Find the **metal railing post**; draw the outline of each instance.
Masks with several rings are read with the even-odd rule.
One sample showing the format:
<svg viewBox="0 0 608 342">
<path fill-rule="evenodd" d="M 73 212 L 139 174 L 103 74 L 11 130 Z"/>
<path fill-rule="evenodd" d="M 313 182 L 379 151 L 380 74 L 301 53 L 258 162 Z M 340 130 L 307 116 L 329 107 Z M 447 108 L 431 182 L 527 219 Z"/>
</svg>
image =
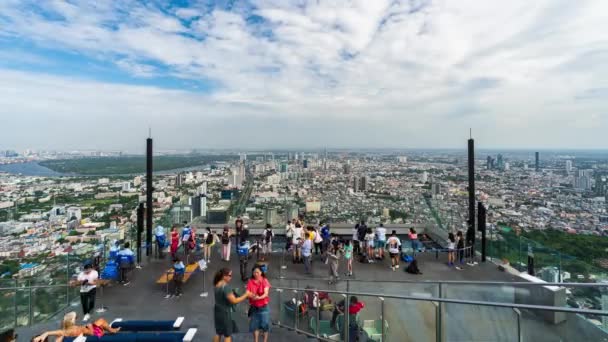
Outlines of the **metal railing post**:
<svg viewBox="0 0 608 342">
<path fill-rule="evenodd" d="M 283 307 L 282 294 L 283 290 L 281 289 L 277 289 L 278 295 L 279 307 L 279 311 L 278 316 L 277 325 L 281 326 L 281 322 Z"/>
<path fill-rule="evenodd" d="M 17 328 L 18 320 L 18 316 L 17 318 L 18 312 L 18 281 L 19 280 L 15 279 L 15 284 L 14 303 L 14 327 Z"/>
<path fill-rule="evenodd" d="M 436 327 L 436 342 L 442 342 L 442 326 L 441 313 L 440 306 L 441 308 L 441 303 L 436 302 L 432 302 L 432 303 L 435 307 L 436 323 L 435 321 Z"/>
<path fill-rule="evenodd" d="M 515 308 L 513 308 L 513 311 L 516 313 L 517 317 L 517 340 L 518 342 L 522 342 L 522 338 L 521 323 L 521 312 L 519 309 Z"/>
<path fill-rule="evenodd" d="M 315 333 L 317 337 L 318 338 L 319 338 L 319 334 L 320 318 L 320 300 L 319 302 L 316 309 L 316 318 Z M 319 294 L 318 292 L 314 292 L 313 305 L 314 303 L 314 298 L 319 298 Z"/>
<path fill-rule="evenodd" d="M 438 335 L 437 337 L 437 341 L 442 341 L 442 335 L 443 331 L 442 322 L 443 309 L 444 303 L 439 302 L 438 304 L 437 302 L 437 318 L 436 322 L 437 326 L 437 331 Z M 443 298 L 443 292 L 444 292 L 442 283 L 438 283 L 438 296 L 440 299 Z"/>
<path fill-rule="evenodd" d="M 295 302 L 295 306 L 294 315 L 295 313 L 294 322 L 294 331 L 298 332 L 298 313 L 300 305 L 299 306 L 298 299 L 298 291 L 294 290 Z"/>
<path fill-rule="evenodd" d="M 70 303 L 69 299 L 70 287 L 69 282 L 70 284 L 69 265 L 69 253 L 67 253 L 66 256 L 66 308 L 69 307 Z"/>
<path fill-rule="evenodd" d="M 347 293 L 345 296 L 345 303 L 344 307 L 345 317 L 344 323 L 345 329 L 345 337 L 344 341 L 351 341 L 349 340 L 350 316 L 349 312 L 350 300 L 350 295 Z"/>
<path fill-rule="evenodd" d="M 381 342 L 385 342 L 386 341 L 386 337 L 385 318 L 385 301 L 383 297 L 378 297 L 381 303 L 381 316 L 380 314 L 381 322 Z"/>
<path fill-rule="evenodd" d="M 29 287 L 28 312 L 28 326 L 30 326 L 32 325 L 33 315 L 33 297 L 32 299 L 33 294 L 31 284 L 31 280 L 29 280 L 28 283 Z"/>
</svg>

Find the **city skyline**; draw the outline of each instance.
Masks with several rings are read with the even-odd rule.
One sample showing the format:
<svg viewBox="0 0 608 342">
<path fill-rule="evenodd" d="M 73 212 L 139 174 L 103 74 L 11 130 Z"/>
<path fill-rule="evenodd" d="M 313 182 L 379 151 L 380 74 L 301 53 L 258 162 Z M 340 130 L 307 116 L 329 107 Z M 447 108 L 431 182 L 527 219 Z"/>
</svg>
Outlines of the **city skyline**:
<svg viewBox="0 0 608 342">
<path fill-rule="evenodd" d="M 478 145 L 491 149 L 607 149 L 604 136 L 608 123 L 605 104 L 607 67 L 603 64 L 607 44 L 601 34 L 608 26 L 602 18 L 608 4 L 597 1 L 564 2 L 540 1 L 532 5 L 522 1 L 485 3 L 436 1 L 363 1 L 341 6 L 314 2 L 293 5 L 270 1 L 235 2 L 211 1 L 174 1 L 153 5 L 135 1 L 94 4 L 84 1 L 62 2 L 7 1 L 0 3 L 0 149 L 80 149 L 141 151 L 149 126 L 160 149 L 219 148 L 320 148 L 464 148 L 470 126 Z"/>
</svg>

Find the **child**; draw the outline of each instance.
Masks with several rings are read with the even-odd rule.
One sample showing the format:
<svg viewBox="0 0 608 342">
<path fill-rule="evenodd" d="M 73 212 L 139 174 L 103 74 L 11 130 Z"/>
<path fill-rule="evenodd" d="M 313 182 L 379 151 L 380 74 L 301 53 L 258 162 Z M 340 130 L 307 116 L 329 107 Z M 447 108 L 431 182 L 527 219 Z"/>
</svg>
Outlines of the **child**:
<svg viewBox="0 0 608 342">
<path fill-rule="evenodd" d="M 185 267 L 183 263 L 180 259 L 176 257 L 173 261 L 174 262 L 173 269 L 174 272 L 172 281 L 173 285 L 174 291 L 173 295 L 169 294 L 164 298 L 169 298 L 174 296 L 181 297 L 182 293 L 182 286 L 183 278 L 185 274 Z"/>
<path fill-rule="evenodd" d="M 352 264 L 353 264 L 352 260 L 353 252 L 353 247 L 350 240 L 346 240 L 348 241 L 345 241 L 344 252 L 344 257 L 346 261 L 347 269 L 346 275 L 348 276 L 352 276 L 353 274 L 353 269 Z M 335 245 L 334 248 L 336 248 Z"/>
</svg>

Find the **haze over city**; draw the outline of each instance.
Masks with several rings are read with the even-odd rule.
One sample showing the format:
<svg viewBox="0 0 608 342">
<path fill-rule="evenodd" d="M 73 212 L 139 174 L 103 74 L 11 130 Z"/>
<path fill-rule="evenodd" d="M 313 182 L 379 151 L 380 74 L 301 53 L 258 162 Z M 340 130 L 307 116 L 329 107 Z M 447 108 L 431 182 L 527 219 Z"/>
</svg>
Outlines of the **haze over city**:
<svg viewBox="0 0 608 342">
<path fill-rule="evenodd" d="M 346 5 L 312 1 L 174 1 L 149 4 L 137 1 L 113 1 L 98 3 L 87 1 L 1 1 L 0 7 L 0 147 L 16 149 L 113 149 L 141 151 L 150 126 L 159 148 L 172 149 L 246 147 L 250 148 L 359 147 L 434 148 L 463 148 L 470 126 L 481 148 L 605 148 L 608 68 L 605 63 L 608 44 L 604 36 L 608 26 L 603 18 L 608 6 L 605 1 L 457 1 L 353 1 Z"/>
</svg>

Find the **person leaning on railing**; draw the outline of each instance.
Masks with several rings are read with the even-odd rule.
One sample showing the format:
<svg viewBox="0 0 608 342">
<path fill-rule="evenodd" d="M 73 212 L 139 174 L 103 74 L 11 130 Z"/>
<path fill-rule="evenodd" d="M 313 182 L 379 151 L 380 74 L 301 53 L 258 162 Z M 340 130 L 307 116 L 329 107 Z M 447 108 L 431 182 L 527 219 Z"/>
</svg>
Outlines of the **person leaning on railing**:
<svg viewBox="0 0 608 342">
<path fill-rule="evenodd" d="M 55 341 L 59 342 L 63 341 L 63 337 L 78 337 L 79 335 L 102 337 L 106 332 L 113 333 L 119 332 L 120 328 L 112 328 L 106 320 L 102 318 L 99 318 L 92 323 L 84 326 L 79 326 L 75 324 L 77 316 L 76 312 L 69 312 L 64 316 L 60 330 L 48 331 L 32 339 L 33 342 L 45 342 L 49 336 L 54 336 L 56 337 Z"/>
</svg>

